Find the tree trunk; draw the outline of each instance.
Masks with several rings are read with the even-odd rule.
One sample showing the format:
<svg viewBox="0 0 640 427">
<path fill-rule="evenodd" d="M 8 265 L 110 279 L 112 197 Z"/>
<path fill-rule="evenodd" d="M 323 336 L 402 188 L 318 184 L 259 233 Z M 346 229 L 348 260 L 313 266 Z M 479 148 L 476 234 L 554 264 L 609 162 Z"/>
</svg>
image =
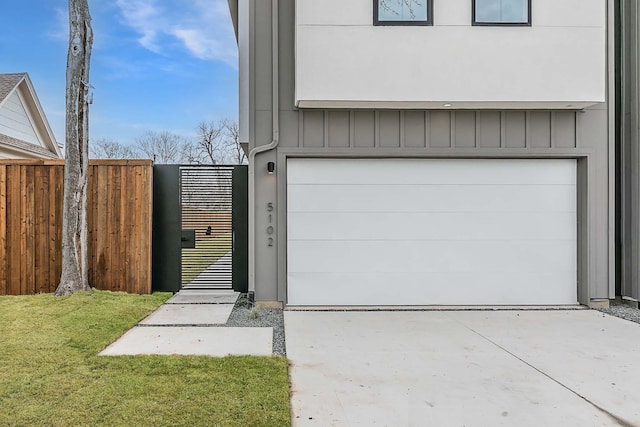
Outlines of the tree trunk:
<svg viewBox="0 0 640 427">
<path fill-rule="evenodd" d="M 91 287 L 88 282 L 87 250 L 87 197 L 88 175 L 88 114 L 90 91 L 89 79 L 90 59 L 93 37 L 88 0 L 69 0 L 69 12 L 70 34 L 66 76 L 66 141 L 64 179 L 62 250 L 62 274 L 55 296 L 69 295 L 77 291 L 90 291 Z"/>
</svg>

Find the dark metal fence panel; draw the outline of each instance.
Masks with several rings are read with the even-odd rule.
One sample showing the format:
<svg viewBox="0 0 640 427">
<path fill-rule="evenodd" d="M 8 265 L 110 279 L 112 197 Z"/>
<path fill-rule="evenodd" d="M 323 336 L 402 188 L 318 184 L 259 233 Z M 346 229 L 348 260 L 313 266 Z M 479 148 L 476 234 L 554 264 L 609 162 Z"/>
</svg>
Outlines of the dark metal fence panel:
<svg viewBox="0 0 640 427">
<path fill-rule="evenodd" d="M 246 293 L 248 290 L 248 189 L 248 167 L 244 165 L 239 165 L 234 168 L 233 173 L 233 289 L 238 292 Z"/>
<path fill-rule="evenodd" d="M 154 165 L 153 170 L 154 181 L 153 192 L 153 291 L 179 292 L 181 284 L 180 273 L 181 251 L 181 221 L 180 198 L 180 165 Z"/>
<path fill-rule="evenodd" d="M 232 213 L 233 209 L 232 196 L 233 174 L 234 166 L 180 166 L 180 189 L 182 236 L 182 270 L 181 281 L 183 289 L 232 289 L 232 267 L 233 263 L 232 242 L 233 238 L 232 227 Z"/>
</svg>

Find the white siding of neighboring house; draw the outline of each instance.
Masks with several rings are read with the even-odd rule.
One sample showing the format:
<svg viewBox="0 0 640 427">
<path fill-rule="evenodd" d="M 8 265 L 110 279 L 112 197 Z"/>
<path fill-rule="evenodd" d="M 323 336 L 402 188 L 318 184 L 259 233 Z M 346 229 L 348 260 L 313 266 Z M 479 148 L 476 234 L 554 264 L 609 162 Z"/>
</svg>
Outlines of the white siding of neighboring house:
<svg viewBox="0 0 640 427">
<path fill-rule="evenodd" d="M 0 108 L 0 133 L 38 146 L 42 146 L 36 133 L 33 125 L 18 93 L 14 92 Z"/>
<path fill-rule="evenodd" d="M 348 107 L 441 108 L 450 102 L 453 108 L 579 108 L 605 101 L 606 65 L 606 0 L 533 0 L 532 27 L 475 27 L 471 25 L 471 0 L 434 0 L 434 27 L 373 26 L 372 0 L 296 0 L 296 102 L 299 107 Z"/>
<path fill-rule="evenodd" d="M 1 146 L 0 147 L 0 159 L 14 159 L 37 158 L 37 156 L 26 153 L 21 153 L 10 151 Z"/>
</svg>

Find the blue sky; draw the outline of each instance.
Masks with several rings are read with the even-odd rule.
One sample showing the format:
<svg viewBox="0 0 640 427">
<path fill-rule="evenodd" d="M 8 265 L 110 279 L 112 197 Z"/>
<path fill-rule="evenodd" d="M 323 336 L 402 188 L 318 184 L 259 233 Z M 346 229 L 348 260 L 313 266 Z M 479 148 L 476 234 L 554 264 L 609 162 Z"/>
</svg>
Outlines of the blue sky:
<svg viewBox="0 0 640 427">
<path fill-rule="evenodd" d="M 187 137 L 194 136 L 198 121 L 228 118 L 237 119 L 238 104 L 237 87 L 237 48 L 226 0 L 89 0 L 93 20 L 94 42 L 91 64 L 91 83 L 94 87 L 94 101 L 90 111 L 90 139 L 112 139 L 128 145 L 147 131 L 169 131 Z M 28 72 L 58 142 L 64 141 L 65 75 L 68 35 L 67 0 L 21 0 L 3 2 L 0 25 L 4 30 L 0 42 L 0 73 Z"/>
</svg>

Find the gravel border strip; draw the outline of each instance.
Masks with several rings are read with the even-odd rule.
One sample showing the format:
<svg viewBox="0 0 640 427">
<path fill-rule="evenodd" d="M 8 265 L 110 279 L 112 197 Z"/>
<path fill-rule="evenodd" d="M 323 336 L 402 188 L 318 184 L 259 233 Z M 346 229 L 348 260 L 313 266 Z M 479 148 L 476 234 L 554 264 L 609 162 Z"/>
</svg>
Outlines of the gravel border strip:
<svg viewBox="0 0 640 427">
<path fill-rule="evenodd" d="M 633 308 L 623 304 L 611 304 L 609 308 L 603 309 L 599 309 L 598 311 L 626 320 L 636 323 L 640 324 L 640 309 L 636 308 Z"/>
<path fill-rule="evenodd" d="M 281 356 L 286 357 L 286 349 L 283 310 L 252 307 L 248 300 L 246 294 L 240 294 L 230 315 L 226 324 L 219 326 L 234 327 L 273 327 L 273 340 L 272 349 L 273 353 Z"/>
</svg>

